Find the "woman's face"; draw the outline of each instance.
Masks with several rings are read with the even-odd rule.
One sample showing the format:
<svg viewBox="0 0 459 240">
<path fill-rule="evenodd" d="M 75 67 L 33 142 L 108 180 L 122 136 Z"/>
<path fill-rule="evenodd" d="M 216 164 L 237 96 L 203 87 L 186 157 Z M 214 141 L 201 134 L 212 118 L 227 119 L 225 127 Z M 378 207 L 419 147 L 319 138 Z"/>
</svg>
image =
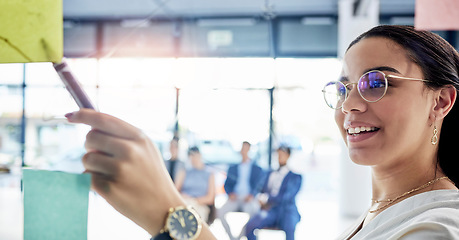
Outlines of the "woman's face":
<svg viewBox="0 0 459 240">
<path fill-rule="evenodd" d="M 191 162 L 192 166 L 196 168 L 200 167 L 202 165 L 201 154 L 196 152 L 194 152 L 189 155 Z"/>
<path fill-rule="evenodd" d="M 430 143 L 433 119 L 429 118 L 434 99 L 431 95 L 432 91 L 425 88 L 423 82 L 388 78 L 388 88 L 384 97 L 377 102 L 371 103 L 365 101 L 359 94 L 356 88 L 352 86 L 348 98 L 343 102 L 343 107 L 335 111 L 335 119 L 349 151 L 350 158 L 357 164 L 390 168 L 416 160 L 416 156 L 421 156 Z M 372 70 L 381 70 L 386 74 L 423 79 L 422 69 L 409 59 L 406 52 L 402 47 L 391 40 L 380 37 L 370 37 L 362 40 L 350 48 L 344 58 L 344 64 L 342 72 L 342 80 L 354 83 L 366 72 Z M 366 127 L 366 129 L 375 129 L 375 131 L 364 131 L 357 134 L 348 134 L 348 129 Z"/>
</svg>

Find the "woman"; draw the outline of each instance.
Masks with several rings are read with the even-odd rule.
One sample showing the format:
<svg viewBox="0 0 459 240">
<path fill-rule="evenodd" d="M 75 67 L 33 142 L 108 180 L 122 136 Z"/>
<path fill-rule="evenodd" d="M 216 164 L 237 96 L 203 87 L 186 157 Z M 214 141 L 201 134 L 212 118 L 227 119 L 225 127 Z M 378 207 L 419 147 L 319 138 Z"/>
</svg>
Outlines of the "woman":
<svg viewBox="0 0 459 240">
<path fill-rule="evenodd" d="M 458 118 L 455 103 L 459 81 L 458 76 L 459 57 L 456 51 L 445 41 L 435 34 L 401 26 L 378 26 L 363 34 L 351 43 L 345 55 L 341 79 L 337 82 L 328 83 L 324 89 L 324 94 L 327 104 L 335 109 L 335 119 L 349 151 L 350 158 L 357 164 L 371 166 L 372 176 L 373 201 L 369 210 L 358 221 L 356 225 L 342 235 L 340 239 L 459 239 L 459 194 L 455 184 L 459 179 L 459 171 L 454 149 L 455 136 L 459 136 L 457 122 Z"/>
<path fill-rule="evenodd" d="M 362 35 L 351 44 L 345 55 L 341 81 L 328 84 L 324 92 L 328 105 L 336 109 L 335 119 L 349 150 L 349 155 L 355 163 L 372 167 L 373 201 L 371 207 L 350 230 L 344 233 L 339 239 L 459 239 L 459 193 L 455 185 L 459 180 L 458 174 L 459 170 L 454 150 L 455 138 L 459 133 L 456 123 L 458 119 L 458 107 L 454 105 L 459 87 L 458 69 L 459 59 L 457 52 L 437 35 L 401 26 L 379 26 Z M 88 133 L 86 145 L 88 152 L 82 160 L 86 168 L 93 176 L 93 187 L 119 211 L 156 236 L 164 226 L 168 208 L 185 204 L 169 178 L 156 148 L 139 130 L 116 118 L 89 110 L 82 110 L 68 115 L 69 121 L 89 124 L 94 128 Z M 198 239 L 215 239 L 204 224 Z"/>
<path fill-rule="evenodd" d="M 191 168 L 179 172 L 175 184 L 185 201 L 190 205 L 194 207 L 204 222 L 208 222 L 208 217 L 212 207 L 213 207 L 215 196 L 215 182 L 213 174 L 207 170 L 205 164 L 203 163 L 201 154 L 198 147 L 193 147 L 188 150 L 188 155 L 191 162 Z"/>
</svg>

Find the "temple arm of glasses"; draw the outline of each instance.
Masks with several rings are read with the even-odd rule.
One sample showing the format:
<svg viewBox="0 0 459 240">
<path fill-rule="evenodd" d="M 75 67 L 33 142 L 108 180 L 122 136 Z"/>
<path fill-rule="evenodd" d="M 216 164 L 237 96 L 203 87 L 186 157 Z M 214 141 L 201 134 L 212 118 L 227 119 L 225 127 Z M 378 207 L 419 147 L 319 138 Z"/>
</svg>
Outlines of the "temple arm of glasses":
<svg viewBox="0 0 459 240">
<path fill-rule="evenodd" d="M 414 78 L 404 77 L 393 75 L 386 75 L 386 77 L 400 79 L 408 80 L 419 81 L 427 82 L 431 82 L 431 81 L 423 79 Z"/>
</svg>

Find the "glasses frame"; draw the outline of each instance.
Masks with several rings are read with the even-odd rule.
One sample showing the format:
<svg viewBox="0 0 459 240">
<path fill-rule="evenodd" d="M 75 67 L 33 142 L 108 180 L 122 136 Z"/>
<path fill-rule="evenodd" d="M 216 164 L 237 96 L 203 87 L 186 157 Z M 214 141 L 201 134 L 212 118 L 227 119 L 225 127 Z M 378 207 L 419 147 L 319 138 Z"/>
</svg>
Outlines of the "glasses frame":
<svg viewBox="0 0 459 240">
<path fill-rule="evenodd" d="M 366 99 L 362 94 L 360 88 L 357 87 L 357 89 L 361 98 L 368 102 L 372 103 L 377 102 L 382 99 L 385 95 L 387 91 L 388 85 L 388 78 L 391 78 L 405 80 L 414 81 L 431 82 L 433 82 L 425 79 L 424 79 L 405 77 L 387 74 L 379 70 L 373 70 L 366 72 L 361 76 L 357 82 L 353 83 L 349 83 L 345 84 L 340 81 L 336 81 L 327 83 L 322 90 L 326 104 L 331 108 L 336 110 L 341 109 L 344 103 L 348 97 L 350 92 L 351 90 L 353 90 L 348 88 L 349 85 L 355 85 L 359 84 L 359 83 L 364 76 L 370 73 L 375 72 L 381 73 L 384 77 L 385 83 L 385 87 L 384 92 L 381 97 L 376 100 L 371 101 Z M 328 103 L 326 99 L 326 95 L 325 87 L 327 87 L 330 83 L 334 83 L 335 84 L 339 82 L 345 87 L 345 92 L 344 99 L 339 107 L 335 108 L 331 107 Z"/>
</svg>

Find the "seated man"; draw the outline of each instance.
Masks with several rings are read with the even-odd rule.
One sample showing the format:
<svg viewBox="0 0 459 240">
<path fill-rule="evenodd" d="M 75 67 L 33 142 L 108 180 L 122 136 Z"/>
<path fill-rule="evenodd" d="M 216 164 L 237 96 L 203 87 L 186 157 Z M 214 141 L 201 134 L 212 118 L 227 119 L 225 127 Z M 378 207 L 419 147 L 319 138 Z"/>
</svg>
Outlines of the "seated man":
<svg viewBox="0 0 459 240">
<path fill-rule="evenodd" d="M 227 178 L 224 185 L 225 190 L 228 195 L 228 201 L 218 210 L 217 214 L 221 221 L 223 226 L 229 237 L 232 240 L 240 239 L 244 232 L 244 228 L 235 238 L 225 217 L 228 212 L 246 212 L 251 216 L 259 211 L 259 203 L 254 197 L 261 189 L 264 182 L 265 173 L 263 171 L 258 165 L 249 158 L 249 153 L 251 145 L 248 141 L 243 141 L 240 153 L 242 157 L 242 161 L 238 164 L 230 166 L 227 173 Z"/>
<path fill-rule="evenodd" d="M 290 148 L 281 146 L 277 151 L 278 153 L 279 169 L 271 172 L 266 180 L 261 194 L 257 196 L 261 205 L 261 211 L 250 219 L 246 226 L 246 235 L 249 240 L 255 240 L 254 230 L 264 228 L 277 228 L 283 230 L 286 234 L 286 240 L 293 240 L 296 225 L 300 220 L 300 215 L 296 205 L 295 198 L 301 186 L 302 180 L 302 176 L 294 173 L 288 169 L 286 164 L 291 152 Z"/>
</svg>

